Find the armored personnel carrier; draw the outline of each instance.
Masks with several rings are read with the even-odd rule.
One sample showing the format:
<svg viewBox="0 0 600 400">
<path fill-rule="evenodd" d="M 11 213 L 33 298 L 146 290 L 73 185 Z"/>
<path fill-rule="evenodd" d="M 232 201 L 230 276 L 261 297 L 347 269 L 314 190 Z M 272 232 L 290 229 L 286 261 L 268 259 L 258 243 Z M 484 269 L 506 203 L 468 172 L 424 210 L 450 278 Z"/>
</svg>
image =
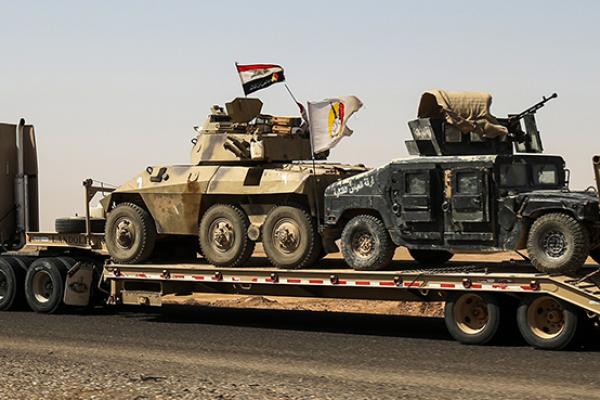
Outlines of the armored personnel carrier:
<svg viewBox="0 0 600 400">
<path fill-rule="evenodd" d="M 434 91 L 422 95 L 417 119 L 408 123 L 414 140 L 405 143 L 411 156 L 395 160 L 384 166 L 334 183 L 325 191 L 326 229 L 337 231 L 342 240 L 342 252 L 347 263 L 356 270 L 381 270 L 390 262 L 396 246 L 405 246 L 417 261 L 427 264 L 438 264 L 448 261 L 455 252 L 490 252 L 527 250 L 527 256 L 538 271 L 554 273 L 570 272 L 581 267 L 590 253 L 593 257 L 598 258 L 600 241 L 598 197 L 595 192 L 575 192 L 568 189 L 568 172 L 562 157 L 538 154 L 543 151 L 534 115 L 553 95 L 521 113 L 502 119 L 493 117 L 490 112 L 491 96 L 483 93 L 454 93 Z"/>
<path fill-rule="evenodd" d="M 320 234 L 318 227 L 322 222 L 324 190 L 329 184 L 367 169 L 363 167 L 323 163 L 328 154 L 318 154 L 319 163 L 303 161 L 312 159 L 309 133 L 301 118 L 261 115 L 262 103 L 259 99 L 237 98 L 223 107 L 213 106 L 210 114 L 193 141 L 191 156 L 192 165 L 178 166 L 150 166 L 100 201 L 107 214 L 105 233 L 106 245 L 112 258 L 119 263 L 140 263 L 153 256 L 162 256 L 168 251 L 196 253 L 198 248 L 207 260 L 214 265 L 231 267 L 243 264 L 251 256 L 256 242 L 261 241 L 266 254 L 274 266 L 285 268 L 299 268 L 310 264 L 329 251 L 337 251 L 336 243 Z"/>
</svg>

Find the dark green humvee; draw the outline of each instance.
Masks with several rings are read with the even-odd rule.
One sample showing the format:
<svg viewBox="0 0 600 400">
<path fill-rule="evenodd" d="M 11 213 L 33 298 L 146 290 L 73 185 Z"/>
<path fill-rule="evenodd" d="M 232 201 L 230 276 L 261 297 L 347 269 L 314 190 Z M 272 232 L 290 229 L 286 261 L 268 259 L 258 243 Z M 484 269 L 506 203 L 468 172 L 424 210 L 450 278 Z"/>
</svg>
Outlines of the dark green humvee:
<svg viewBox="0 0 600 400">
<path fill-rule="evenodd" d="M 526 249 L 533 265 L 542 272 L 568 272 L 580 268 L 590 253 L 595 256 L 600 243 L 598 198 L 595 191 L 573 192 L 568 189 L 568 171 L 561 156 L 541 155 L 542 147 L 533 115 L 543 102 L 518 115 L 497 120 L 489 115 L 489 100 L 482 94 L 456 94 L 450 95 L 481 99 L 486 121 L 477 121 L 465 129 L 468 118 L 461 120 L 458 112 L 448 118 L 443 105 L 437 110 L 418 113 L 421 118 L 408 123 L 414 140 L 406 143 L 411 156 L 395 160 L 384 166 L 332 183 L 325 192 L 325 218 L 327 229 L 336 232 L 342 243 L 342 252 L 347 263 L 356 270 L 374 270 L 386 268 L 396 247 L 405 246 L 417 261 L 428 264 L 447 262 L 455 252 L 493 252 Z M 501 134 L 487 135 L 492 130 Z M 472 108 L 473 102 L 464 102 Z M 481 127 L 493 123 L 491 128 Z M 521 119 L 526 127 L 523 132 Z"/>
</svg>

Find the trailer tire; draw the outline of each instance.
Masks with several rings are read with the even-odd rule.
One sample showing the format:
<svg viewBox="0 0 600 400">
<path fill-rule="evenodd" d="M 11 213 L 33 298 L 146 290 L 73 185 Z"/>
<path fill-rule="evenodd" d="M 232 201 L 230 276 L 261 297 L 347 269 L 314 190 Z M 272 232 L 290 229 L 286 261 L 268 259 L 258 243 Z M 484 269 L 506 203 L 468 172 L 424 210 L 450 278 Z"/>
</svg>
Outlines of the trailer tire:
<svg viewBox="0 0 600 400">
<path fill-rule="evenodd" d="M 350 220 L 345 226 L 341 235 L 341 246 L 344 259 L 349 266 L 355 270 L 362 271 L 372 271 L 385 269 L 390 263 L 393 257 L 395 251 L 395 247 L 383 222 L 377 217 L 370 215 L 358 215 Z"/>
<path fill-rule="evenodd" d="M 248 261 L 254 251 L 255 243 L 248 238 L 247 232 L 250 225 L 248 217 L 244 211 L 238 207 L 230 204 L 215 204 L 208 209 L 201 218 L 199 229 L 199 241 L 201 252 L 208 261 L 216 266 L 233 267 L 241 265 Z"/>
<path fill-rule="evenodd" d="M 444 264 L 452 258 L 454 254 L 448 251 L 442 250 L 433 250 L 411 249 L 407 249 L 412 258 L 419 263 L 427 265 L 436 264 Z"/>
<path fill-rule="evenodd" d="M 66 217 L 64 218 L 59 218 L 55 220 L 55 231 L 58 233 L 86 233 L 86 221 L 85 217 Z M 90 218 L 90 227 L 91 233 L 103 233 L 105 229 L 106 220 L 102 218 Z"/>
<path fill-rule="evenodd" d="M 481 292 L 451 292 L 448 297 L 445 304 L 444 320 L 447 328 L 452 337 L 460 343 L 474 345 L 483 345 L 488 343 L 495 339 L 499 331 L 502 324 L 502 309 L 498 297 L 492 294 Z"/>
<path fill-rule="evenodd" d="M 25 296 L 28 304 L 34 312 L 52 314 L 61 310 L 63 306 L 63 299 L 65 288 L 67 269 L 66 262 L 58 258 L 40 258 L 33 262 L 27 272 L 24 285 L 25 291 Z"/>
<path fill-rule="evenodd" d="M 0 311 L 5 311 L 13 309 L 23 304 L 24 297 L 23 288 L 25 275 L 25 271 L 13 257 L 0 257 Z"/>
<path fill-rule="evenodd" d="M 520 333 L 527 343 L 538 349 L 557 350 L 563 349 L 573 343 L 581 321 L 578 310 L 576 307 L 559 299 L 546 295 L 541 295 L 537 296 L 528 296 L 521 301 L 517 310 L 517 323 Z"/>
<path fill-rule="evenodd" d="M 113 260 L 119 263 L 127 264 L 144 262 L 152 255 L 155 245 L 157 233 L 154 222 L 150 214 L 144 208 L 132 203 L 122 203 L 109 212 L 105 229 L 105 238 L 108 251 Z"/>
<path fill-rule="evenodd" d="M 262 227 L 262 240 L 264 250 L 272 265 L 278 268 L 293 269 L 298 269 L 306 267 L 316 262 L 321 251 L 321 239 L 314 221 L 308 212 L 302 208 L 293 206 L 277 206 L 268 213 Z"/>
<path fill-rule="evenodd" d="M 565 273 L 577 270 L 583 266 L 590 252 L 590 245 L 589 236 L 586 228 L 571 216 L 560 213 L 549 213 L 541 216 L 534 221 L 528 234 L 527 247 L 529 258 L 532 264 L 538 271 L 546 273 Z"/>
</svg>

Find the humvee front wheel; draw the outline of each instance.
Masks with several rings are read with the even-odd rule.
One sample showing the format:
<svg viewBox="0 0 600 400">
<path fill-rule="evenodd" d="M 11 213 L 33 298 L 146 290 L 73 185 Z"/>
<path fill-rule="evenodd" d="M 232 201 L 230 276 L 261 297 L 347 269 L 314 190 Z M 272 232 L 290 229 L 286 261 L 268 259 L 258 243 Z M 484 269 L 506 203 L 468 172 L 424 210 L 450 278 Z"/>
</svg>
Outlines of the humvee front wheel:
<svg viewBox="0 0 600 400">
<path fill-rule="evenodd" d="M 217 266 L 232 267 L 240 265 L 248 261 L 254 251 L 255 243 L 248 238 L 247 231 L 250 224 L 248 217 L 244 211 L 236 206 L 228 204 L 217 204 L 210 207 L 204 214 L 200 222 L 199 237 L 199 241 L 202 253 L 209 262 Z"/>
<path fill-rule="evenodd" d="M 344 228 L 341 236 L 342 252 L 344 259 L 349 266 L 355 270 L 366 271 L 380 270 L 386 268 L 390 263 L 394 254 L 395 246 L 390 237 L 386 228 L 383 223 L 379 218 L 369 215 L 360 215 L 351 219 Z"/>
<path fill-rule="evenodd" d="M 131 203 L 122 203 L 109 212 L 106 223 L 105 232 L 106 245 L 109 253 L 114 260 L 119 263 L 139 263 L 147 260 L 151 255 L 154 249 L 157 235 L 155 225 L 153 219 L 147 211 L 138 205 Z"/>
<path fill-rule="evenodd" d="M 450 260 L 453 256 L 453 253 L 443 250 L 428 250 L 412 249 L 408 249 L 409 253 L 414 260 L 422 264 L 428 265 L 435 264 L 443 264 Z"/>
<path fill-rule="evenodd" d="M 279 268 L 297 269 L 311 265 L 316 261 L 321 251 L 321 241 L 314 221 L 306 211 L 300 208 L 289 206 L 279 206 L 272 209 L 267 216 L 262 227 L 263 248 L 267 256 L 273 265 Z"/>
<path fill-rule="evenodd" d="M 528 255 L 534 267 L 541 272 L 550 273 L 563 273 L 575 271 L 583 266 L 589 254 L 590 247 L 589 238 L 586 228 L 571 216 L 560 213 L 551 213 L 542 216 L 535 220 L 529 232 L 527 244 Z"/>
</svg>

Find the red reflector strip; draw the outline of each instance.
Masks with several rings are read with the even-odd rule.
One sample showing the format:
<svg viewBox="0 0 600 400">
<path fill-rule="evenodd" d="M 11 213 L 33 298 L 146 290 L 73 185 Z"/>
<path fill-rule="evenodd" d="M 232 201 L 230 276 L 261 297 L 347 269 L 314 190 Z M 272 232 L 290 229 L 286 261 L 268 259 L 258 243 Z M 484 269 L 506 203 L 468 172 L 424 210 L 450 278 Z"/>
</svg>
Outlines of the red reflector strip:
<svg viewBox="0 0 600 400">
<path fill-rule="evenodd" d="M 455 284 L 447 283 L 442 283 L 441 282 L 440 287 L 445 288 L 455 288 Z"/>
<path fill-rule="evenodd" d="M 301 283 L 301 279 L 287 279 L 287 283 Z"/>
<path fill-rule="evenodd" d="M 184 279 L 185 277 L 185 276 L 181 274 L 176 274 L 178 275 L 172 275 L 172 278 L 175 279 Z"/>
<path fill-rule="evenodd" d="M 482 284 L 473 284 L 472 283 L 471 288 L 480 289 L 482 288 Z"/>
<path fill-rule="evenodd" d="M 191 277 L 195 280 L 204 280 L 204 276 L 196 275 L 195 275 Z"/>
<path fill-rule="evenodd" d="M 136 277 L 142 278 L 146 278 L 147 276 L 147 275 L 143 273 L 140 273 L 136 274 Z"/>
<path fill-rule="evenodd" d="M 271 278 L 265 278 L 265 282 L 273 282 L 273 279 Z"/>
<path fill-rule="evenodd" d="M 532 291 L 534 290 L 531 286 L 527 285 L 522 285 L 520 286 L 522 290 L 528 291 Z"/>
<path fill-rule="evenodd" d="M 392 280 L 391 282 L 389 281 L 382 281 L 378 283 L 380 284 L 378 285 L 383 286 L 395 286 L 395 284 Z"/>
<path fill-rule="evenodd" d="M 492 288 L 497 289 L 507 289 L 508 287 L 508 285 L 504 284 L 492 284 Z"/>
<path fill-rule="evenodd" d="M 346 285 L 347 283 L 347 281 L 345 280 L 339 280 L 337 283 L 337 284 L 342 285 Z"/>
<path fill-rule="evenodd" d="M 258 278 L 251 278 L 251 282 L 258 282 Z"/>
<path fill-rule="evenodd" d="M 312 284 L 323 284 L 323 280 L 313 279 L 314 280 L 309 280 L 309 283 Z"/>
<path fill-rule="evenodd" d="M 355 281 L 356 286 L 357 285 L 366 286 L 370 285 L 370 282 L 368 281 Z"/>
<path fill-rule="evenodd" d="M 420 287 L 421 285 L 421 283 L 419 282 L 405 282 L 404 285 L 406 287 Z"/>
</svg>

